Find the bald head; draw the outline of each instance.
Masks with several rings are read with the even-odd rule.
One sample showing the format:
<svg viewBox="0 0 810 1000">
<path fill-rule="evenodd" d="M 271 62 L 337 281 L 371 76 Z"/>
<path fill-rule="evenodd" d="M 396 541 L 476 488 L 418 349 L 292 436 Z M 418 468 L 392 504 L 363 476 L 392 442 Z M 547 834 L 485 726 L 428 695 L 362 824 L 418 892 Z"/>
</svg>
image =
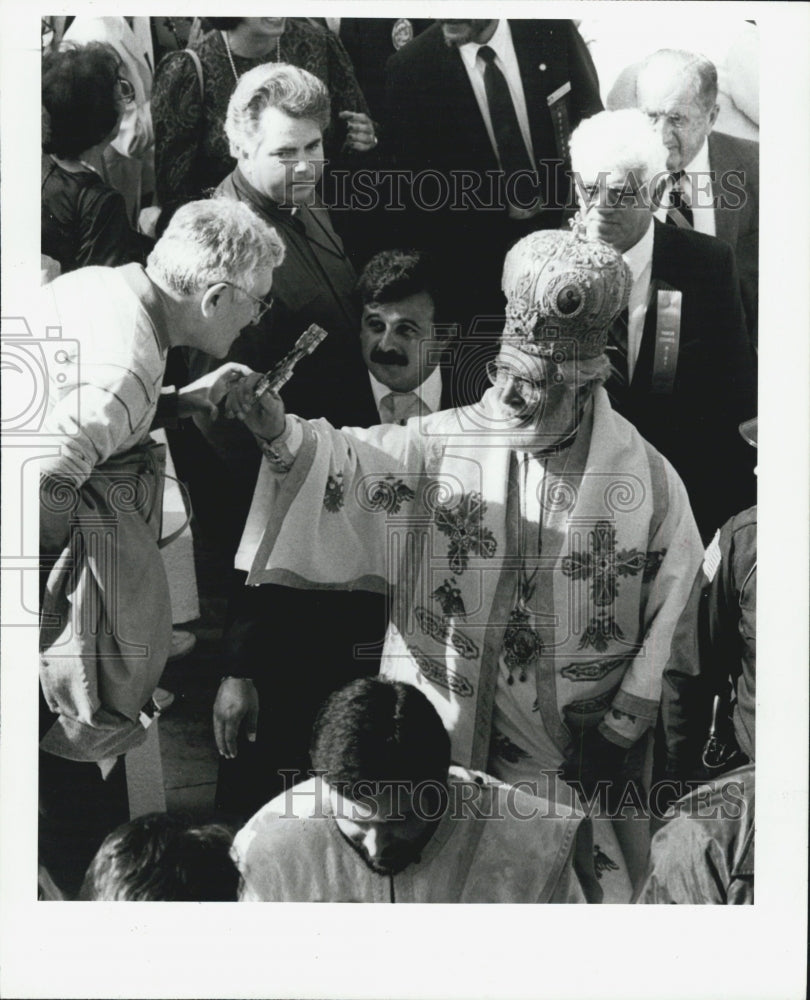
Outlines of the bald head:
<svg viewBox="0 0 810 1000">
<path fill-rule="evenodd" d="M 718 112 L 717 99 L 717 73 L 714 64 L 700 54 L 681 50 L 664 49 L 652 54 L 644 61 L 638 74 L 636 90 L 638 107 L 645 112 L 658 130 L 667 151 L 667 167 L 670 171 L 688 169 L 714 127 Z"/>
</svg>

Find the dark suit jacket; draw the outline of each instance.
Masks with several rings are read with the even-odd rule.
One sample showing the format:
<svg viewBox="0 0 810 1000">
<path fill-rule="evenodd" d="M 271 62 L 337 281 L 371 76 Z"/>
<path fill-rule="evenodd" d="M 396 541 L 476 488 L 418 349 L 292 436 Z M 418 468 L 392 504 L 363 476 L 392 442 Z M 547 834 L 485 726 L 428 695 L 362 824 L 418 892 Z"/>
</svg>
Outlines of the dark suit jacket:
<svg viewBox="0 0 810 1000">
<path fill-rule="evenodd" d="M 738 424 L 756 414 L 756 359 L 747 336 L 734 257 L 728 245 L 712 237 L 655 222 L 651 280 L 683 292 L 679 351 L 673 391 L 668 395 L 653 393 L 651 384 L 656 340 L 656 313 L 654 296 L 647 313 L 640 350 L 630 388 L 618 391 L 612 379 L 607 385 L 616 409 L 633 422 L 641 434 L 670 460 L 685 483 L 701 534 L 708 539 L 732 514 L 755 503 L 754 452 L 739 436 Z"/>
<path fill-rule="evenodd" d="M 286 247 L 285 259 L 273 274 L 273 306 L 258 326 L 246 327 L 232 346 L 228 359 L 240 361 L 260 371 L 266 371 L 290 350 L 301 333 L 314 321 L 330 334 L 314 353 L 301 361 L 281 394 L 289 411 L 306 418 L 326 417 L 334 425 L 366 426 L 378 421 L 359 347 L 359 312 L 353 297 L 356 275 L 332 226 L 327 211 L 302 208 L 294 215 L 258 194 L 236 169 L 219 187 L 216 194 L 244 202 L 278 232 Z"/>
<path fill-rule="evenodd" d="M 372 117 L 379 121 L 384 112 L 385 88 L 385 69 L 387 61 L 397 50 L 394 45 L 393 30 L 403 19 L 408 21 L 415 37 L 434 23 L 429 19 L 399 18 L 349 18 L 340 19 L 339 37 L 352 62 L 356 77 L 369 107 Z"/>
<path fill-rule="evenodd" d="M 713 131 L 708 138 L 709 162 L 715 179 L 711 187 L 715 206 L 716 236 L 731 245 L 735 252 L 743 302 L 749 333 L 755 346 L 757 342 L 758 312 L 759 144 Z"/>
<path fill-rule="evenodd" d="M 387 116 L 391 131 L 390 140 L 398 165 L 419 169 L 456 170 L 498 170 L 498 164 L 459 50 L 446 46 L 440 25 L 436 24 L 401 49 L 388 61 Z M 568 82 L 572 90 L 566 99 L 571 130 L 583 119 L 602 110 L 597 75 L 585 43 L 570 20 L 509 20 L 509 24 L 520 68 L 536 162 L 554 159 L 558 154 L 547 97 Z"/>
<path fill-rule="evenodd" d="M 386 109 L 383 135 L 395 167 L 412 173 L 435 171 L 447 179 L 446 198 L 439 210 L 420 210 L 418 196 L 408 205 L 408 211 L 399 214 L 403 226 L 395 240 L 433 251 L 448 267 L 448 279 L 469 306 L 466 323 L 479 311 L 503 313 L 499 281 L 505 253 L 511 243 L 534 229 L 558 227 L 570 195 L 570 183 L 566 175 L 567 148 L 559 150 L 547 97 L 569 82 L 572 90 L 564 98 L 570 132 L 583 118 L 602 110 L 597 75 L 586 47 L 571 20 L 509 20 L 523 85 L 535 159 L 540 177 L 542 199 L 550 207 L 526 222 L 509 220 L 504 203 L 487 172 L 498 172 L 498 163 L 459 50 L 445 45 L 440 24 L 430 27 L 390 58 L 387 68 Z M 422 203 L 443 196 L 436 181 L 426 181 L 421 191 Z M 462 184 L 473 185 L 473 194 L 465 194 Z M 389 222 L 397 218 L 389 212 Z"/>
<path fill-rule="evenodd" d="M 218 187 L 216 195 L 244 202 L 277 232 L 286 247 L 284 262 L 274 270 L 272 293 L 275 302 L 257 326 L 246 327 L 232 345 L 226 360 L 241 362 L 260 372 L 269 371 L 293 346 L 298 337 L 313 322 L 323 327 L 329 335 L 313 354 L 301 360 L 280 394 L 288 411 L 306 418 L 326 417 L 334 426 L 368 426 L 379 421 L 359 346 L 359 313 L 352 296 L 356 276 L 325 211 L 311 212 L 304 207 L 294 216 L 255 191 L 237 169 Z M 236 420 L 228 420 L 221 412 L 215 420 L 200 415 L 193 421 L 220 461 L 211 465 L 211 477 L 225 478 L 222 488 L 230 494 L 226 506 L 230 541 L 235 544 L 248 511 L 261 456 L 251 434 Z M 194 379 L 218 366 L 220 362 L 197 350 L 188 352 L 189 378 Z M 212 464 L 215 458 L 209 451 L 207 461 Z"/>
</svg>

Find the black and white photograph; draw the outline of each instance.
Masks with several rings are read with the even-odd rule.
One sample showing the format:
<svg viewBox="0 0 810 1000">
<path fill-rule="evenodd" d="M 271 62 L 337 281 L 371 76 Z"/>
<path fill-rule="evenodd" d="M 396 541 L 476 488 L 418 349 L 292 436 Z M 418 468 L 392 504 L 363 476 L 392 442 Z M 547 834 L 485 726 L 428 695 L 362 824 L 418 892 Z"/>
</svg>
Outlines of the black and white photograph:
<svg viewBox="0 0 810 1000">
<path fill-rule="evenodd" d="M 806 995 L 810 407 L 809 4 L 647 1 L 302 3 L 294 16 L 161 15 L 121 16 L 83 0 L 46 12 L 2 2 L 2 681 L 0 990 L 12 997 L 739 998 L 790 1000 Z M 421 904 L 384 912 L 343 903 Z M 434 904 L 554 904 L 528 907 L 429 907 Z"/>
</svg>

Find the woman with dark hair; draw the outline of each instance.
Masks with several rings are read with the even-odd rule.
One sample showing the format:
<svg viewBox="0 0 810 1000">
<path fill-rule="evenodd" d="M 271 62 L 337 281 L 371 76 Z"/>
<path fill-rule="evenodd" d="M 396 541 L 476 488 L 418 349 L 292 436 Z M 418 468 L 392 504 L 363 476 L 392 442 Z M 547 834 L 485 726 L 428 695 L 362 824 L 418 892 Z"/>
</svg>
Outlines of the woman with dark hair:
<svg viewBox="0 0 810 1000">
<path fill-rule="evenodd" d="M 47 54 L 42 63 L 42 104 L 44 111 L 42 178 L 41 252 L 59 262 L 63 273 L 88 265 L 114 266 L 143 259 L 150 248 L 150 242 L 130 229 L 123 197 L 106 183 L 88 161 L 89 157 L 102 149 L 115 137 L 126 104 L 133 99 L 133 84 L 121 74 L 121 60 L 110 46 L 99 42 Z"/>
<path fill-rule="evenodd" d="M 156 186 L 158 201 L 170 213 L 176 206 L 200 197 L 220 183 L 235 167 L 223 128 L 229 100 L 240 77 L 249 70 L 265 63 L 287 63 L 311 72 L 325 84 L 331 96 L 330 125 L 326 155 L 333 164 L 343 149 L 357 154 L 373 149 L 377 143 L 368 109 L 345 50 L 332 32 L 304 20 L 289 18 L 207 18 L 212 28 L 194 50 L 200 66 L 188 51 L 168 54 L 158 68 L 151 102 L 156 142 Z"/>
</svg>

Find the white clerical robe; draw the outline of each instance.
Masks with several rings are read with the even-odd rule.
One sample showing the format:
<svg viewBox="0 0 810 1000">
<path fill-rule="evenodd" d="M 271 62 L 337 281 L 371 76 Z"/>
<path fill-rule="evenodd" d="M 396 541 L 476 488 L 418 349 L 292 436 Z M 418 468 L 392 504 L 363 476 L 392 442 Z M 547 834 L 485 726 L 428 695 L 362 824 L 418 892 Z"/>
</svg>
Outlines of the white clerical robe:
<svg viewBox="0 0 810 1000">
<path fill-rule="evenodd" d="M 393 612 L 382 660 L 382 674 L 416 685 L 432 701 L 451 735 L 453 760 L 515 782 L 557 769 L 581 732 L 596 726 L 606 738 L 630 751 L 654 725 L 673 632 L 702 556 L 702 547 L 683 485 L 669 463 L 611 408 L 605 391 L 598 387 L 571 447 L 545 457 L 532 519 L 521 514 L 516 455 L 549 446 L 536 431 L 503 431 L 496 418 L 492 390 L 475 406 L 412 419 L 405 425 L 336 431 L 323 420 L 298 424 L 300 446 L 287 472 L 264 460 L 240 551 L 248 538 L 252 555 L 248 584 L 272 582 L 301 587 L 394 588 Z M 535 724 L 536 738 L 524 744 L 497 724 L 504 712 L 515 727 Z M 521 712 L 514 706 L 517 691 L 523 700 Z"/>
<path fill-rule="evenodd" d="M 395 876 L 374 873 L 341 835 L 334 818 L 328 787 L 315 777 L 280 794 L 249 820 L 234 840 L 234 852 L 243 876 L 241 901 L 425 903 L 486 902 L 574 903 L 599 902 L 600 891 L 592 870 L 590 826 L 581 813 L 456 766 L 449 772 L 447 808 L 418 859 Z"/>
</svg>

